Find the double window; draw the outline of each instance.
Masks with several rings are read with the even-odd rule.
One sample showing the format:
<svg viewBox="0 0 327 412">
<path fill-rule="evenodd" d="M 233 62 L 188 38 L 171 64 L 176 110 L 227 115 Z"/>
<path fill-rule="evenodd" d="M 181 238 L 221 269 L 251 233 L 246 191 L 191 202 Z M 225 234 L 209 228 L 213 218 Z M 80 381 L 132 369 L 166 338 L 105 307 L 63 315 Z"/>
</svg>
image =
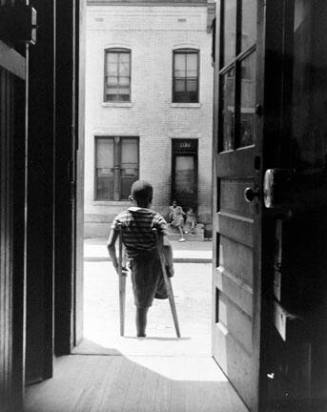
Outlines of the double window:
<svg viewBox="0 0 327 412">
<path fill-rule="evenodd" d="M 179 49 L 173 51 L 173 102 L 180 103 L 195 103 L 199 101 L 199 51 L 194 49 Z"/>
<path fill-rule="evenodd" d="M 104 91 L 104 102 L 129 102 L 131 99 L 131 52 L 129 49 L 115 48 L 105 49 L 105 68 Z"/>
<path fill-rule="evenodd" d="M 104 102 L 131 102 L 131 50 L 123 48 L 110 48 L 105 50 L 105 64 L 104 87 Z M 199 102 L 199 51 L 195 49 L 178 49 L 173 51 L 173 103 L 195 103 Z"/>
<path fill-rule="evenodd" d="M 137 180 L 139 175 L 139 140 L 135 137 L 124 137 L 117 136 L 113 137 L 95 137 L 96 154 L 95 163 L 95 199 L 111 201 L 127 200 L 130 193 L 130 189 L 133 182 Z"/>
</svg>

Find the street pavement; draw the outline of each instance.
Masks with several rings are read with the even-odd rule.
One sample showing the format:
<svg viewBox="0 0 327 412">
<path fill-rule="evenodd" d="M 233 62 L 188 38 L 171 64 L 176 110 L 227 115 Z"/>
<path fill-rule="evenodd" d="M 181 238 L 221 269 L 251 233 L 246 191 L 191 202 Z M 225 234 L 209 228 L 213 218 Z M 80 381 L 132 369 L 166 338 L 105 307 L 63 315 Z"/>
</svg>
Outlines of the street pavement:
<svg viewBox="0 0 327 412">
<path fill-rule="evenodd" d="M 173 240 L 171 242 L 173 250 L 174 261 L 180 263 L 210 263 L 212 259 L 212 243 L 210 240 L 206 241 L 189 241 L 181 242 Z M 106 246 L 107 239 L 102 238 L 96 239 L 85 239 L 84 244 L 84 260 L 88 262 L 103 261 L 108 261 L 110 260 Z"/>
<path fill-rule="evenodd" d="M 181 243 L 177 242 L 173 243 L 175 274 L 172 280 L 182 338 L 177 340 L 168 300 L 155 300 L 148 313 L 147 339 L 137 339 L 135 335 L 135 313 L 130 276 L 127 277 L 126 294 L 126 304 L 125 337 L 119 337 L 119 309 L 118 278 L 108 258 L 105 241 L 89 240 L 85 243 L 84 284 L 84 340 L 78 348 L 76 353 L 85 353 L 139 355 L 152 355 L 181 356 L 186 355 L 206 356 L 210 355 L 211 337 L 211 275 L 212 271 L 211 260 L 211 242 L 193 242 Z"/>
</svg>

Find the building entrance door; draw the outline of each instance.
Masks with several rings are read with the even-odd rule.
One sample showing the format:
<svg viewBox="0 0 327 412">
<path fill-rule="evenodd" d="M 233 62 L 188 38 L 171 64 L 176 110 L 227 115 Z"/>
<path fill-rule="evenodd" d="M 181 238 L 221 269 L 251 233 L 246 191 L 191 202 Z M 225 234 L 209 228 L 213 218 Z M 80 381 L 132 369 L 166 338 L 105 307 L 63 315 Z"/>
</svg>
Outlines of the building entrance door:
<svg viewBox="0 0 327 412">
<path fill-rule="evenodd" d="M 192 207 L 195 211 L 197 207 L 197 173 L 198 151 L 197 139 L 173 139 L 172 146 L 173 153 L 172 154 L 172 200 L 176 200 L 177 204 L 182 206 L 185 209 Z"/>
</svg>

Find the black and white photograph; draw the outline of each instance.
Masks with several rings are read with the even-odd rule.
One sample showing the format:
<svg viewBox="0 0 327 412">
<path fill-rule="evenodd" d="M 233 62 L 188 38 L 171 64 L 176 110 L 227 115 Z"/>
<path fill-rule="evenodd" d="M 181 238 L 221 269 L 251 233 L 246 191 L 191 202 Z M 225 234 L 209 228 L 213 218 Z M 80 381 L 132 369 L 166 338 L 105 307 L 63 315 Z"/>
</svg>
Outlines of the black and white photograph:
<svg viewBox="0 0 327 412">
<path fill-rule="evenodd" d="M 327 412 L 327 0 L 0 0 L 0 412 Z"/>
</svg>

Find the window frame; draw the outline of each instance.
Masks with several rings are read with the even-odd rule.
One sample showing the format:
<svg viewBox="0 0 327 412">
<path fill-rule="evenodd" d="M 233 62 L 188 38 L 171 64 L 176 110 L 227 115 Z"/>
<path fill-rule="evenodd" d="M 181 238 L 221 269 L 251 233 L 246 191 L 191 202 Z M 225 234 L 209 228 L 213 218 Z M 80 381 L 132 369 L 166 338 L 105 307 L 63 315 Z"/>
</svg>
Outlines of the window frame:
<svg viewBox="0 0 327 412">
<path fill-rule="evenodd" d="M 256 42 L 254 43 L 244 50 L 242 50 L 242 0 L 236 0 L 236 29 L 235 54 L 233 58 L 229 60 L 227 64 L 224 62 L 225 52 L 225 0 L 220 0 L 216 6 L 220 8 L 219 35 L 219 55 L 217 59 L 219 80 L 218 79 L 219 94 L 219 101 L 218 105 L 219 109 L 218 118 L 218 142 L 217 146 L 218 152 L 224 152 L 224 137 L 223 116 L 224 94 L 223 90 L 224 84 L 224 77 L 230 70 L 234 69 L 234 118 L 233 131 L 231 145 L 233 151 L 247 146 L 240 146 L 241 114 L 241 93 L 242 71 L 242 63 L 245 60 L 257 50 Z"/>
<path fill-rule="evenodd" d="M 94 201 L 99 202 L 123 202 L 128 200 L 128 198 L 122 198 L 121 182 L 122 174 L 121 176 L 122 164 L 122 146 L 123 142 L 128 140 L 132 140 L 136 141 L 137 145 L 137 171 L 136 180 L 140 179 L 139 178 L 140 172 L 140 140 L 138 136 L 124 136 L 110 135 L 112 136 L 104 135 L 96 135 L 94 141 Z M 98 178 L 97 173 L 98 166 L 97 168 L 98 161 L 97 156 L 98 140 L 112 140 L 114 153 L 113 158 L 113 169 L 116 169 L 116 174 L 114 171 L 113 181 L 114 179 L 113 199 L 98 198 L 97 183 Z"/>
<path fill-rule="evenodd" d="M 104 49 L 104 67 L 103 90 L 103 103 L 131 103 L 131 88 L 132 66 L 132 53 L 131 49 L 127 48 L 119 47 L 111 47 Z M 128 100 L 119 99 L 115 100 L 110 100 L 106 97 L 108 96 L 107 89 L 107 80 L 108 74 L 107 69 L 107 61 L 108 63 L 107 55 L 111 53 L 119 54 L 123 53 L 129 55 L 129 86 L 128 84 L 129 90 L 129 96 Z M 119 72 L 118 74 L 118 82 L 119 80 Z M 119 82 L 118 84 L 118 90 L 119 88 Z M 119 97 L 120 95 L 121 94 L 116 95 Z"/>
<path fill-rule="evenodd" d="M 173 50 L 172 73 L 172 103 L 190 104 L 199 103 L 200 101 L 200 50 L 195 48 L 179 48 Z M 195 54 L 197 57 L 197 67 L 196 86 L 197 90 L 196 91 L 196 100 L 177 100 L 175 94 L 176 93 L 175 86 L 175 56 L 179 54 Z M 182 79 L 188 79 L 187 75 Z M 187 94 L 186 89 L 184 92 L 185 96 Z"/>
</svg>

